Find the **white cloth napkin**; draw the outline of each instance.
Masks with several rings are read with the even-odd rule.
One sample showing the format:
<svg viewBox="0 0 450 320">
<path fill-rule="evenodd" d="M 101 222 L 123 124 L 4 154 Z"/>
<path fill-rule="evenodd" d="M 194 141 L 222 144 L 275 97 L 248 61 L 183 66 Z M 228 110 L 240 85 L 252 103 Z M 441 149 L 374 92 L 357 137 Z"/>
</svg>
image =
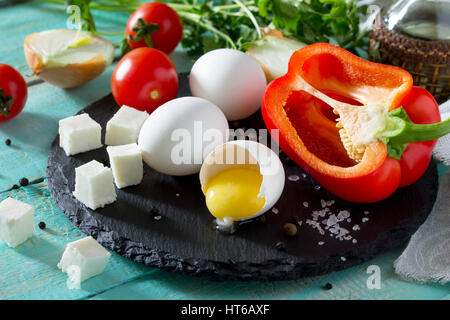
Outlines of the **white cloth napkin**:
<svg viewBox="0 0 450 320">
<path fill-rule="evenodd" d="M 416 281 L 420 283 L 431 282 L 438 282 L 444 284 L 450 282 L 450 171 L 447 171 L 441 178 L 439 191 L 436 202 L 432 211 L 426 221 L 416 232 L 411 238 L 407 247 L 398 259 L 394 263 L 395 272 L 401 277 L 409 281 Z M 433 153 L 435 157 L 446 165 L 450 165 L 450 134 L 440 138 Z M 442 121 L 450 117 L 450 100 L 440 106 Z"/>
<path fill-rule="evenodd" d="M 434 150 L 433 151 L 434 156 L 439 160 L 443 162 L 445 165 L 450 166 L 450 134 L 447 134 L 447 135 L 439 139 Z M 450 117 L 450 100 L 448 100 L 448 101 L 444 103 L 439 107 L 441 113 L 441 117 L 443 121 Z"/>
</svg>

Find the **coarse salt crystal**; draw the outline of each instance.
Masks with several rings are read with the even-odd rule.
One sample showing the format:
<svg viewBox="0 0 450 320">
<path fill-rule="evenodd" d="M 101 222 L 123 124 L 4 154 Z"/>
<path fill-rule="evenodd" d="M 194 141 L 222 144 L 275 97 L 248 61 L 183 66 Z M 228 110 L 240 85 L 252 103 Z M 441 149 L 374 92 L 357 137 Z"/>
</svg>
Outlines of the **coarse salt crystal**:
<svg viewBox="0 0 450 320">
<path fill-rule="evenodd" d="M 288 175 L 288 180 L 291 181 L 293 181 L 294 182 L 299 180 L 300 178 L 299 176 L 295 175 L 290 175 L 289 177 Z"/>
<path fill-rule="evenodd" d="M 350 213 L 346 210 L 343 210 L 339 212 L 337 216 L 338 221 L 342 221 L 350 217 Z"/>
<path fill-rule="evenodd" d="M 340 229 L 338 229 L 339 233 L 336 237 L 340 239 L 349 240 L 351 239 L 351 235 L 350 238 L 346 239 L 346 238 L 349 233 L 350 232 L 346 229 L 341 227 L 337 227 Z"/>
<path fill-rule="evenodd" d="M 358 242 L 356 241 L 358 240 L 354 239 L 353 238 L 352 243 L 356 244 Z"/>
<path fill-rule="evenodd" d="M 320 246 L 321 246 L 325 243 L 323 241 L 319 241 L 318 244 Z"/>
<path fill-rule="evenodd" d="M 276 208 L 272 208 L 272 212 L 275 214 L 278 214 L 279 212 L 280 211 Z"/>
<path fill-rule="evenodd" d="M 360 228 L 358 224 L 356 224 L 351 228 L 355 231 L 361 230 L 360 229 Z"/>
<path fill-rule="evenodd" d="M 328 218 L 327 223 L 328 226 L 332 226 L 336 224 L 338 222 L 338 218 L 333 214 Z"/>
<path fill-rule="evenodd" d="M 348 260 L 346 258 L 342 256 L 340 259 L 343 261 L 344 261 Z"/>
<path fill-rule="evenodd" d="M 309 225 L 313 227 L 313 228 L 318 230 L 321 235 L 324 235 L 325 234 L 324 230 L 323 230 L 318 222 L 308 219 L 307 218 L 306 223 Z"/>
<path fill-rule="evenodd" d="M 331 226 L 329 230 L 330 232 L 330 233 L 334 234 L 338 234 L 339 232 L 339 225 L 335 224 L 336 225 Z"/>
<path fill-rule="evenodd" d="M 368 221 L 370 219 L 368 218 L 364 217 L 366 218 L 362 218 L 362 222 L 364 223 Z"/>
<path fill-rule="evenodd" d="M 303 206 L 306 207 L 310 206 L 309 205 L 308 202 L 304 201 L 306 202 L 303 202 Z"/>
</svg>

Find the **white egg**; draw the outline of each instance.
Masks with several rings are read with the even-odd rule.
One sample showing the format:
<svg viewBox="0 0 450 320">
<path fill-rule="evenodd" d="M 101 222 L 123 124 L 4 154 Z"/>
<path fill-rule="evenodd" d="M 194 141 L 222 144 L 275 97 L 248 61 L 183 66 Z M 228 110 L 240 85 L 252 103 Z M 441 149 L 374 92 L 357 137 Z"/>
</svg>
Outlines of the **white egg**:
<svg viewBox="0 0 450 320">
<path fill-rule="evenodd" d="M 222 144 L 228 140 L 229 128 L 225 115 L 216 105 L 204 99 L 193 97 L 182 97 L 170 101 L 162 105 L 151 114 L 144 123 L 139 134 L 138 144 L 143 156 L 144 161 L 152 168 L 162 173 L 179 176 L 198 173 L 204 158 L 217 146 Z"/>
<path fill-rule="evenodd" d="M 283 166 L 277 154 L 272 150 L 266 146 L 255 141 L 247 140 L 237 140 L 235 141 L 230 141 L 222 145 L 216 147 L 205 159 L 200 171 L 200 181 L 203 193 L 205 193 L 205 188 L 210 179 L 214 177 L 221 172 L 234 166 L 250 165 L 255 169 L 259 170 L 262 177 L 262 182 L 259 191 L 258 198 L 265 198 L 265 203 L 261 210 L 254 214 L 245 218 L 227 217 L 220 219 L 216 219 L 216 222 L 223 227 L 228 227 L 235 221 L 241 221 L 250 219 L 261 215 L 271 209 L 279 199 L 284 188 L 285 180 L 285 175 Z"/>
<path fill-rule="evenodd" d="M 209 52 L 199 58 L 195 63 L 190 74 L 190 88 L 193 96 L 204 98 L 212 102 L 221 108 L 229 121 L 243 119 L 251 115 L 259 109 L 264 91 L 267 85 L 265 75 L 259 64 L 255 60 L 244 53 L 236 50 L 228 49 L 218 49 Z"/>
</svg>

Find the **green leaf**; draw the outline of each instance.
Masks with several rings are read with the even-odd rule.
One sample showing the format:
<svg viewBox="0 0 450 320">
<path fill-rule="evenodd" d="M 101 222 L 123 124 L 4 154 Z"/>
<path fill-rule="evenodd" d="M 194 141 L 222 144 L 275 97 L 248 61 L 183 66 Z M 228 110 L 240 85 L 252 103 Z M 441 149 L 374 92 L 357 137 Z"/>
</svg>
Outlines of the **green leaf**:
<svg viewBox="0 0 450 320">
<path fill-rule="evenodd" d="M 258 31 L 250 16 L 254 16 L 258 26 L 268 26 L 277 28 L 287 37 L 291 37 L 306 43 L 325 42 L 336 44 L 364 58 L 369 57 L 368 31 L 359 29 L 360 20 L 366 13 L 367 5 L 357 7 L 357 0 L 241 0 L 245 10 L 234 0 L 172 0 L 168 2 L 181 17 L 184 27 L 182 45 L 191 55 L 199 55 L 218 47 L 234 47 L 240 50 L 245 50 L 249 42 L 255 41 L 258 37 Z M 76 5 L 80 7 L 84 30 L 96 31 L 96 27 L 89 7 L 95 5 L 96 10 L 106 10 L 132 12 L 143 0 L 66 0 L 66 5 Z"/>
<path fill-rule="evenodd" d="M 393 159 L 401 160 L 401 156 L 405 150 L 407 146 L 407 144 L 403 144 L 395 145 L 391 143 L 388 143 L 387 146 L 387 153 L 388 157 L 395 158 Z"/>
</svg>

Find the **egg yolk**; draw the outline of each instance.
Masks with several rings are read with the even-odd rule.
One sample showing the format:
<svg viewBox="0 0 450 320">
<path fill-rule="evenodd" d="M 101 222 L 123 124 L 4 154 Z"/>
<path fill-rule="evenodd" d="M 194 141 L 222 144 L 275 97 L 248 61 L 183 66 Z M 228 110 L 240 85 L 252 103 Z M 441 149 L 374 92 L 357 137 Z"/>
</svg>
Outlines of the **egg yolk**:
<svg viewBox="0 0 450 320">
<path fill-rule="evenodd" d="M 206 203 L 209 210 L 214 217 L 221 219 L 228 217 L 234 220 L 239 220 L 251 217 L 263 208 L 266 199 L 258 196 L 261 186 L 263 178 L 259 171 L 246 166 L 240 166 L 238 167 L 225 169 L 212 178 L 208 182 L 205 189 Z"/>
</svg>

